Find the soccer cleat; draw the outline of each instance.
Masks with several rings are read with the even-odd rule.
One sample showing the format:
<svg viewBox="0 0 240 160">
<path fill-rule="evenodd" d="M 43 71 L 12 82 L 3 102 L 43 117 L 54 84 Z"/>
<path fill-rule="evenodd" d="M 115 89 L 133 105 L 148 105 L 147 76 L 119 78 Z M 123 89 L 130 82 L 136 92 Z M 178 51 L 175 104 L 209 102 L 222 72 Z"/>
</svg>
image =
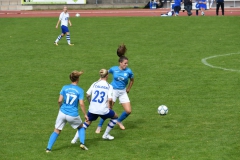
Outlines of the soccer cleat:
<svg viewBox="0 0 240 160">
<path fill-rule="evenodd" d="M 202 12 L 201 15 L 204 16 L 204 12 Z"/>
<path fill-rule="evenodd" d="M 46 153 L 50 153 L 51 151 L 51 150 L 47 148 L 46 151 Z"/>
<path fill-rule="evenodd" d="M 88 150 L 88 149 L 84 144 L 80 144 L 80 148 L 84 150 Z"/>
<path fill-rule="evenodd" d="M 76 144 L 77 143 L 75 139 L 72 139 L 71 144 Z"/>
<path fill-rule="evenodd" d="M 70 43 L 67 45 L 71 46 L 75 45 Z"/>
<path fill-rule="evenodd" d="M 109 134 L 105 135 L 103 135 L 102 138 L 104 139 L 113 140 L 115 138 Z"/>
<path fill-rule="evenodd" d="M 58 43 L 56 42 L 53 43 L 57 46 L 58 46 Z"/>
<path fill-rule="evenodd" d="M 120 129 L 125 130 L 125 128 L 121 122 L 117 122 L 118 126 L 119 124 Z"/>
<path fill-rule="evenodd" d="M 95 132 L 95 133 L 99 134 L 101 131 L 101 127 L 98 126 Z"/>
</svg>

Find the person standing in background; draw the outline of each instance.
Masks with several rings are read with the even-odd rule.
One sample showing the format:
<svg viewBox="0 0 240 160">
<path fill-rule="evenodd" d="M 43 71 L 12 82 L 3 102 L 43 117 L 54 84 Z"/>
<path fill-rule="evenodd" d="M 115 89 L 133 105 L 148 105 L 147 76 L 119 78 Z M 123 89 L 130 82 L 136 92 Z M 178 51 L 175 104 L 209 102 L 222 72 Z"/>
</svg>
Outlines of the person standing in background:
<svg viewBox="0 0 240 160">
<path fill-rule="evenodd" d="M 216 14 L 218 17 L 219 8 L 221 5 L 222 15 L 224 15 L 224 0 L 216 0 Z"/>
<path fill-rule="evenodd" d="M 187 12 L 188 16 L 191 16 L 192 14 L 191 9 L 192 11 L 192 0 L 183 0 L 184 6 L 184 8 Z"/>
</svg>

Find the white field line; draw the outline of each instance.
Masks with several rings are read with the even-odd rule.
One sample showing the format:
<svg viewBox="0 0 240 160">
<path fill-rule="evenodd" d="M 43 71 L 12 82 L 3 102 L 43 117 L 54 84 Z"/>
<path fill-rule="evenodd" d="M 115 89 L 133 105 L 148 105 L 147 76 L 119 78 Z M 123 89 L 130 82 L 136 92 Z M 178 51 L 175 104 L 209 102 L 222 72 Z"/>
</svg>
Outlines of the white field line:
<svg viewBox="0 0 240 160">
<path fill-rule="evenodd" d="M 217 66 L 212 65 L 206 61 L 209 59 L 211 59 L 224 56 L 228 56 L 238 54 L 240 54 L 240 53 L 228 53 L 230 54 L 218 55 L 207 57 L 202 59 L 201 61 L 203 64 L 212 68 L 221 69 L 222 70 L 236 72 L 240 72 L 240 70 L 232 69 L 225 68 Z"/>
</svg>

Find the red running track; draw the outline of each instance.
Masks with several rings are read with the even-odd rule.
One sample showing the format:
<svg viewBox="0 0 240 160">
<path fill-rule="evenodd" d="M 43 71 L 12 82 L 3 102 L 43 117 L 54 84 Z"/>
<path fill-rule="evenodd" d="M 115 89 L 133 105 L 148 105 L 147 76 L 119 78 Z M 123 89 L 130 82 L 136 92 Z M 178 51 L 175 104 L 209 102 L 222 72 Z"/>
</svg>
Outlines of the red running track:
<svg viewBox="0 0 240 160">
<path fill-rule="evenodd" d="M 153 10 L 147 9 L 107 9 L 103 10 L 69 10 L 68 13 L 69 11 L 71 17 L 75 16 L 76 13 L 79 13 L 81 17 L 149 17 L 160 16 L 161 14 L 165 14 L 170 10 L 168 9 L 157 9 Z M 43 10 L 41 11 L 0 11 L 0 18 L 17 17 L 58 17 L 61 11 L 62 10 Z M 225 16 L 240 16 L 240 8 L 225 8 Z M 211 8 L 213 9 L 207 10 L 205 12 L 205 16 L 216 16 L 216 12 L 215 8 Z M 180 16 L 187 16 L 187 12 L 180 12 Z M 221 16 L 221 8 L 219 11 L 219 15 Z M 195 12 L 193 9 L 193 15 L 191 16 L 195 16 Z"/>
</svg>

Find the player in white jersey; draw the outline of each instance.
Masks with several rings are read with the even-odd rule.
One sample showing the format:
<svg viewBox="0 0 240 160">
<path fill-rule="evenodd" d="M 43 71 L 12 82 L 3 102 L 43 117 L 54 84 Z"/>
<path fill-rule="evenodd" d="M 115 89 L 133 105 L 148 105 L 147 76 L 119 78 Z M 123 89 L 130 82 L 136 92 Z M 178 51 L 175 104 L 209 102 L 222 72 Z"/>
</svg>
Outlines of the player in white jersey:
<svg viewBox="0 0 240 160">
<path fill-rule="evenodd" d="M 67 9 L 66 5 L 63 9 L 63 12 L 60 14 L 59 19 L 56 26 L 56 29 L 58 29 L 59 24 L 61 21 L 61 28 L 62 32 L 57 38 L 54 43 L 54 44 L 58 46 L 58 43 L 63 36 L 64 38 L 65 33 L 66 35 L 66 37 L 68 45 L 72 46 L 73 45 L 75 44 L 71 44 L 70 39 L 70 33 L 68 27 L 68 22 L 71 27 L 72 25 L 72 24 L 69 18 L 70 18 L 68 11 L 67 13 Z"/>
<path fill-rule="evenodd" d="M 87 97 L 90 104 L 88 112 L 88 121 L 85 121 L 83 125 L 85 127 L 83 128 L 88 128 L 90 124 L 94 121 L 99 117 L 103 119 L 111 118 L 105 131 L 105 132 L 102 137 L 104 139 L 112 140 L 115 138 L 108 133 L 113 129 L 113 128 L 117 122 L 118 117 L 116 113 L 110 108 L 112 108 L 113 100 L 112 102 L 113 87 L 107 82 L 108 76 L 108 71 L 105 69 L 101 69 L 100 72 L 100 78 L 101 79 L 96 82 L 94 82 L 88 90 L 87 93 Z M 71 142 L 71 143 L 75 144 L 79 136 L 78 131 Z"/>
</svg>

